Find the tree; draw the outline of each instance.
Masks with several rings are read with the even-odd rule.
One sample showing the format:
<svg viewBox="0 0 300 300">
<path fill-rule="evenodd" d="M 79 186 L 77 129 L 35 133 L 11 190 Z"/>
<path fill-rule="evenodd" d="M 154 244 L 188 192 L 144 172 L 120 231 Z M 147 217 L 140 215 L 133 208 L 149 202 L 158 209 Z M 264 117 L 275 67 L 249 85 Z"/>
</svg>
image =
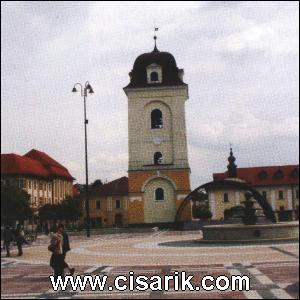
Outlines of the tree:
<svg viewBox="0 0 300 300">
<path fill-rule="evenodd" d="M 93 182 L 92 186 L 93 190 L 95 188 L 101 187 L 103 184 L 101 180 L 99 179 L 98 179 Z"/>
<path fill-rule="evenodd" d="M 23 190 L 16 187 L 1 185 L 1 219 L 6 223 L 11 223 L 17 221 L 23 222 L 25 220 L 32 218 L 32 212 L 30 206 L 30 195 Z"/>
<path fill-rule="evenodd" d="M 82 202 L 80 198 L 81 197 L 75 197 L 67 196 L 61 203 L 57 204 L 47 204 L 40 208 L 39 211 L 39 216 L 41 220 L 46 221 L 64 221 L 62 220 L 69 221 L 78 221 L 82 216 Z"/>
<path fill-rule="evenodd" d="M 62 216 L 64 220 L 69 221 L 78 221 L 83 215 L 82 208 L 83 210 L 82 199 L 79 197 L 75 197 L 67 196 L 63 202 L 61 204 L 61 208 L 60 206 Z"/>
<path fill-rule="evenodd" d="M 39 218 L 43 221 L 55 221 L 59 219 L 58 205 L 52 204 L 45 204 L 45 205 L 39 208 Z"/>
</svg>

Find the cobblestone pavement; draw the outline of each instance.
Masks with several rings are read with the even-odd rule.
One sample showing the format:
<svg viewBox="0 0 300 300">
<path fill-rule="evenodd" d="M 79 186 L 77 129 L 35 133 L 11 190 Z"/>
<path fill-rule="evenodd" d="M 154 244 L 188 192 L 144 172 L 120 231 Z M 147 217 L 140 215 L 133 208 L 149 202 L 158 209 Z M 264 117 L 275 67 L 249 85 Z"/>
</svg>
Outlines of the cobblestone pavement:
<svg viewBox="0 0 300 300">
<path fill-rule="evenodd" d="M 180 232 L 161 231 L 154 233 L 99 235 L 88 239 L 82 236 L 71 237 L 72 250 L 67 256 L 67 262 L 76 267 L 76 275 L 108 275 L 108 286 L 112 284 L 116 275 L 128 275 L 131 270 L 136 275 L 145 275 L 149 277 L 153 275 L 172 275 L 176 271 L 186 271 L 187 275 L 194 275 L 194 284 L 199 283 L 204 275 L 216 276 L 221 275 L 246 275 L 250 277 L 250 291 L 229 291 L 221 292 L 216 290 L 210 291 L 175 291 L 173 287 L 167 292 L 135 291 L 120 292 L 115 290 L 95 291 L 74 291 L 70 290 L 54 292 L 51 287 L 49 276 L 53 272 L 48 265 L 50 254 L 47 248 L 49 238 L 41 237 L 36 244 L 24 249 L 24 256 L 19 258 L 13 250 L 11 258 L 5 258 L 2 251 L 1 258 L 1 299 L 14 298 L 153 298 L 244 299 L 286 299 L 299 298 L 299 250 L 298 243 L 228 246 L 208 246 L 196 244 L 200 236 L 200 232 Z M 173 242 L 174 246 L 168 246 Z"/>
</svg>

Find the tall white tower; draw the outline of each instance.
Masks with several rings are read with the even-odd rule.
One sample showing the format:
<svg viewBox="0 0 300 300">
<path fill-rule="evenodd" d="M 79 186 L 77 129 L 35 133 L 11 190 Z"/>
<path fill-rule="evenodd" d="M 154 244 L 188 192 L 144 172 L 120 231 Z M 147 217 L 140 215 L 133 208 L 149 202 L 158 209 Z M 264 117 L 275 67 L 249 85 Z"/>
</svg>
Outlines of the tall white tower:
<svg viewBox="0 0 300 300">
<path fill-rule="evenodd" d="M 190 170 L 188 162 L 185 114 L 185 103 L 188 98 L 188 86 L 183 81 L 183 69 L 178 69 L 173 54 L 159 51 L 155 44 L 154 51 L 138 56 L 130 73 L 130 82 L 124 89 L 128 99 L 129 156 L 128 176 L 129 180 L 129 223 L 133 224 L 148 223 L 169 223 L 174 221 L 176 211 L 182 200 L 190 192 Z M 186 219 L 190 218 L 190 212 L 186 213 Z"/>
</svg>

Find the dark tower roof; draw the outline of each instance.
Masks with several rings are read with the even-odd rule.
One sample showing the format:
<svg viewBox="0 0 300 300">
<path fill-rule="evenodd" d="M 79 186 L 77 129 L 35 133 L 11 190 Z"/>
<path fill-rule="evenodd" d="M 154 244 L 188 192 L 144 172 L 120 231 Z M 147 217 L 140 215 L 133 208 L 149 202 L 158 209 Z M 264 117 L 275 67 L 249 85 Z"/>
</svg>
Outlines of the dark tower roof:
<svg viewBox="0 0 300 300">
<path fill-rule="evenodd" d="M 180 78 L 180 74 L 183 70 L 178 68 L 175 59 L 173 55 L 167 52 L 162 52 L 158 50 L 155 43 L 154 51 L 145 53 L 137 57 L 134 63 L 132 71 L 129 73 L 130 77 L 130 83 L 124 88 L 136 88 L 158 86 L 175 86 L 186 85 Z M 151 84 L 147 83 L 147 76 L 146 67 L 154 63 L 160 65 L 162 68 L 162 82 L 160 83 Z"/>
<path fill-rule="evenodd" d="M 227 167 L 228 169 L 228 177 L 231 178 L 237 178 L 237 165 L 235 163 L 236 159 L 233 155 L 233 152 L 231 147 L 230 150 L 230 156 L 228 158 L 229 163 Z"/>
</svg>

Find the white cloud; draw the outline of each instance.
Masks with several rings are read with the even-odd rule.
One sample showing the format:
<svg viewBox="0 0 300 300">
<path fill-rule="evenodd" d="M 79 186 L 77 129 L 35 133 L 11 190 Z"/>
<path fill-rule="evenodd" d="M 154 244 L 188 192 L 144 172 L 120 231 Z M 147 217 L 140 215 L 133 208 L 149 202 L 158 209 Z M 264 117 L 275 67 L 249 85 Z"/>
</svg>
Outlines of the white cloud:
<svg viewBox="0 0 300 300">
<path fill-rule="evenodd" d="M 252 49 L 253 50 L 260 50 L 267 51 L 273 54 L 299 54 L 299 9 L 288 15 L 284 15 L 280 10 L 270 19 L 266 21 L 258 23 L 248 19 L 248 25 L 240 27 L 240 30 L 225 37 L 216 44 L 216 48 L 235 52 Z"/>
<path fill-rule="evenodd" d="M 127 174 L 127 100 L 122 88 L 129 82 L 128 74 L 138 54 L 151 50 L 154 23 L 159 27 L 158 38 L 159 49 L 171 52 L 175 57 L 179 66 L 185 69 L 185 80 L 189 85 L 190 98 L 186 107 L 189 153 L 193 186 L 211 178 L 211 173 L 225 169 L 229 142 L 233 143 L 240 165 L 287 163 L 298 162 L 299 150 L 297 125 L 299 127 L 299 4 L 295 2 L 206 1 L 194 2 L 62 2 L 1 2 L 2 28 L 1 82 L 2 126 L 1 140 L 3 152 L 25 153 L 32 147 L 45 151 L 67 166 L 78 181 L 84 181 L 83 100 L 70 92 L 75 82 L 90 80 L 96 93 L 88 99 L 88 130 L 90 179 L 110 179 Z"/>
</svg>

